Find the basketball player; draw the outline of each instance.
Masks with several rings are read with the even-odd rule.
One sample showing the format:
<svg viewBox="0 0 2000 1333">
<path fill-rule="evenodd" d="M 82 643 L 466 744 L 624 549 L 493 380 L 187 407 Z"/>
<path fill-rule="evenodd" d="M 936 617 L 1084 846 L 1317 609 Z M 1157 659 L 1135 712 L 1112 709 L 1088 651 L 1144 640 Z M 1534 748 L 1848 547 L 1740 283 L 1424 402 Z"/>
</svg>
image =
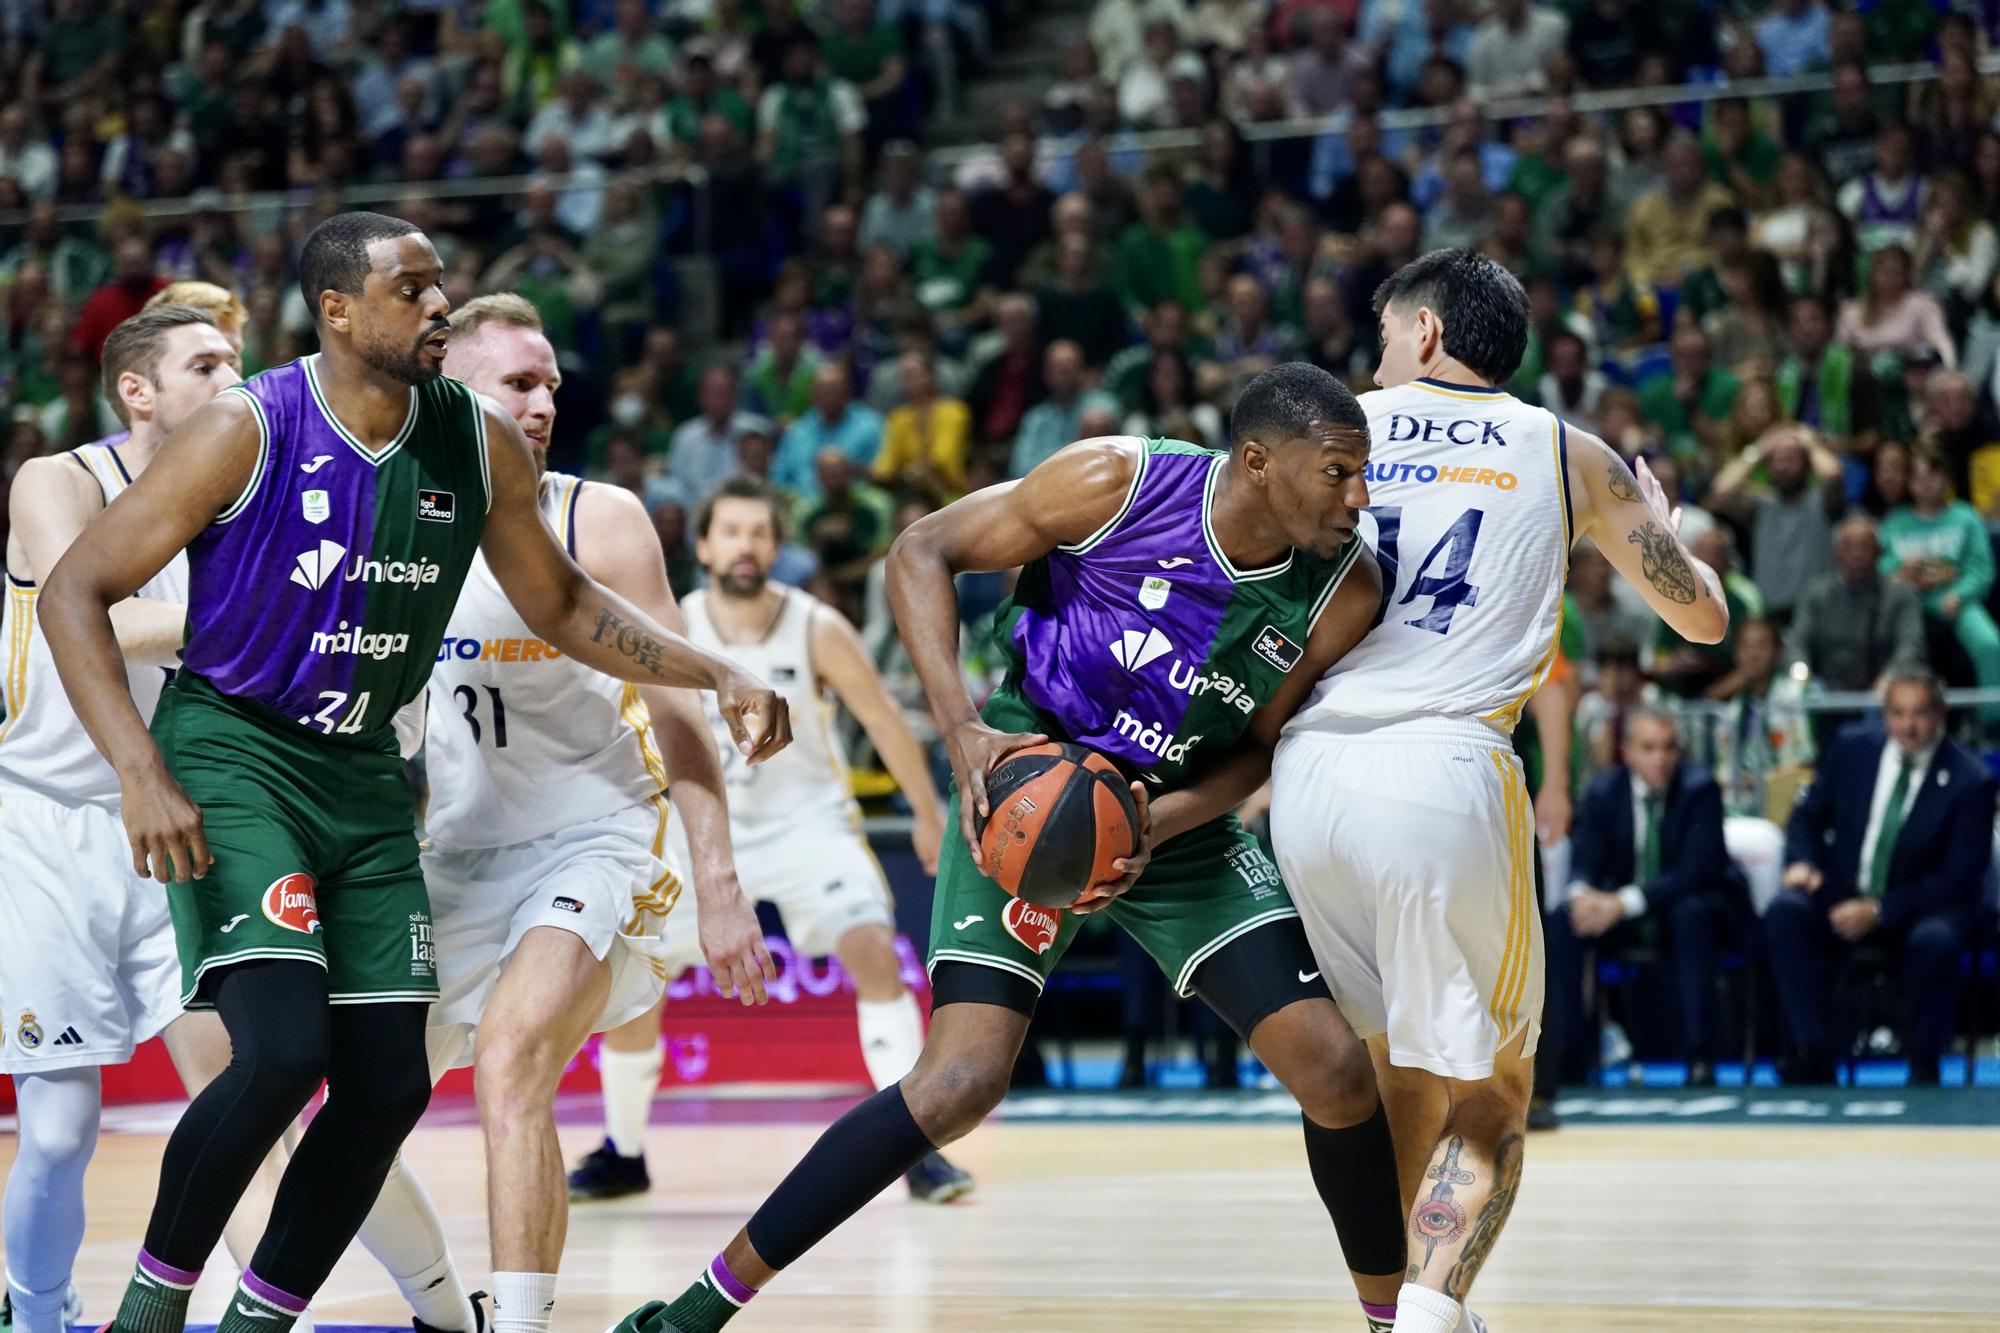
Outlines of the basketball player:
<svg viewBox="0 0 2000 1333">
<path fill-rule="evenodd" d="M 1677 539 L 1678 517 L 1642 462 L 1637 476 L 1609 446 L 1498 389 L 1516 372 L 1529 324 L 1523 288 L 1493 260 L 1459 249 L 1428 254 L 1397 272 L 1376 296 L 1383 350 L 1378 391 L 1362 398 L 1373 440 L 1370 520 L 1384 587 L 1381 623 L 1326 673 L 1279 743 L 1273 775 L 1272 829 L 1279 861 L 1341 1010 L 1370 1042 L 1398 1148 L 1411 1243 L 1394 1328 L 1399 1333 L 1447 1333 L 1459 1324 L 1467 1291 L 1504 1225 L 1518 1187 L 1544 976 L 1539 910 L 1533 894 L 1534 821 L 1510 733 L 1554 661 L 1569 545 L 1587 534 L 1672 628 L 1693 642 L 1718 642 L 1728 625 L 1718 578 Z"/>
<path fill-rule="evenodd" d="M 726 482 L 697 510 L 695 553 L 708 573 L 708 585 L 684 601 L 689 639 L 743 665 L 786 695 L 796 725 L 793 744 L 779 759 L 751 768 L 732 762 L 720 716 L 710 718 L 730 786 L 729 823 L 739 871 L 755 899 L 779 906 L 788 937 L 802 957 L 834 954 L 854 981 L 859 1034 L 870 1079 L 879 1090 L 908 1074 L 923 1044 L 922 1014 L 900 976 L 889 887 L 859 828 L 860 813 L 848 785 L 845 755 L 831 725 L 829 691 L 857 717 L 912 804 L 914 848 L 927 873 L 935 873 L 943 829 L 942 810 L 923 754 L 845 617 L 807 593 L 768 581 L 783 537 L 779 494 L 763 481 L 741 476 Z M 657 1010 L 607 1035 L 601 1056 L 608 1138 L 570 1178 L 581 1197 L 613 1197 L 647 1188 L 641 1136 L 662 1067 Z M 970 1175 L 932 1153 L 905 1177 L 914 1198 L 944 1203 L 972 1189 Z M 682 909 L 664 929 L 668 977 L 699 961 L 693 914 Z"/>
<path fill-rule="evenodd" d="M 681 879 L 662 862 L 667 829 L 666 772 L 672 771 L 674 802 L 692 827 L 696 892 L 725 940 L 756 927 L 732 864 L 721 767 L 697 697 L 692 691 L 630 686 L 557 653 L 522 621 L 482 558 L 476 558 L 443 639 L 428 689 L 425 753 L 431 792 L 423 866 L 435 924 L 440 1000 L 430 1013 L 432 1073 L 472 1062 L 484 1135 L 496 1333 L 538 1333 L 549 1328 L 567 1220 L 565 1182 L 553 1111 L 558 1080 L 585 1037 L 649 1009 L 665 988 L 650 939 L 681 892 Z M 586 572 L 671 629 L 681 624 L 651 520 L 631 492 L 545 470 L 562 374 L 534 306 L 516 294 L 482 296 L 453 312 L 445 373 L 495 402 L 522 427 L 539 473 L 542 516 Z M 434 1210 L 406 1169 L 392 1172 L 359 1238 L 395 1273 L 431 1272 L 448 1254 Z M 689 949 L 703 955 L 690 922 Z"/>
<path fill-rule="evenodd" d="M 303 243 L 299 270 L 323 351 L 226 391 L 188 420 L 150 468 L 80 535 L 45 583 L 38 614 L 63 684 L 85 727 L 120 778 L 121 812 L 137 869 L 165 882 L 181 957 L 183 1003 L 219 1010 L 232 1042 L 233 1062 L 193 1101 L 168 1141 L 145 1245 L 114 1326 L 126 1333 L 172 1333 L 184 1324 L 188 1292 L 255 1166 L 324 1078 L 329 1094 L 286 1169 L 266 1230 L 218 1327 L 226 1333 L 286 1333 L 367 1214 L 396 1150 L 429 1099 L 423 1025 L 436 991 L 429 908 L 391 719 L 426 683 L 460 587 L 478 550 L 538 636 L 588 664 L 640 681 L 718 689 L 753 758 L 786 740 L 784 702 L 722 660 L 689 644 L 581 573 L 540 518 L 533 455 L 513 419 L 440 373 L 447 333 L 440 264 L 430 243 L 408 222 L 351 212 L 320 223 Z M 110 612 L 187 548 L 190 589 L 182 664 L 149 729 L 133 700 Z M 727 948 L 729 986 L 762 987 L 756 939 Z"/>
<path fill-rule="evenodd" d="M 102 1066 L 127 1062 L 138 1044 L 160 1034 L 188 1092 L 197 1094 L 229 1061 L 228 1037 L 213 1014 L 183 1014 L 167 903 L 158 886 L 134 876 L 118 816 L 119 782 L 76 719 L 36 626 L 37 585 L 94 517 L 148 467 L 166 436 L 214 396 L 239 381 L 236 353 L 208 314 L 185 305 L 153 305 L 114 328 L 102 351 L 103 391 L 128 431 L 56 456 L 25 461 L 12 485 L 6 559 L 7 597 L 0 619 L 5 707 L 0 726 L 0 941 L 1 1071 L 14 1077 L 20 1138 L 5 1190 L 6 1304 L 14 1328 L 31 1333 L 65 1329 L 80 1316 L 69 1281 L 85 1223 L 83 1181 L 98 1136 Z M 177 663 L 187 595 L 187 563 L 178 557 L 113 610 L 113 623 L 135 705 L 148 715 Z M 262 1220 L 247 1213 L 227 1227 L 232 1256 L 247 1261 Z"/>
<path fill-rule="evenodd" d="M 930 947 L 934 1019 L 915 1070 L 838 1120 L 679 1299 L 642 1306 L 617 1327 L 642 1333 L 710 1333 L 852 1213 L 924 1157 L 972 1130 L 1001 1100 L 1045 980 L 1075 937 L 1079 912 L 1050 911 L 1009 896 L 982 873 L 973 813 L 987 813 L 986 775 L 1009 752 L 1053 738 L 1085 745 L 1114 759 L 1130 777 L 1148 839 L 1080 911 L 1105 910 L 1155 957 L 1182 995 L 1201 994 L 1300 1102 L 1313 1174 L 1365 1303 L 1392 1301 L 1404 1261 L 1392 1146 L 1365 1049 L 1334 1007 L 1277 870 L 1229 812 L 1261 784 L 1280 727 L 1317 679 L 1372 623 L 1380 585 L 1356 538 L 1357 512 L 1368 503 L 1366 419 L 1348 389 L 1321 369 L 1293 362 L 1258 375 L 1235 404 L 1227 453 L 1174 441 L 1102 436 L 1069 446 L 1019 480 L 979 491 L 910 526 L 892 549 L 887 577 L 899 627 L 939 722 L 956 776 L 959 833 L 942 850 Z M 955 573 L 1026 567 L 994 630 L 1010 671 L 981 711 L 974 708 L 961 673 Z"/>
</svg>

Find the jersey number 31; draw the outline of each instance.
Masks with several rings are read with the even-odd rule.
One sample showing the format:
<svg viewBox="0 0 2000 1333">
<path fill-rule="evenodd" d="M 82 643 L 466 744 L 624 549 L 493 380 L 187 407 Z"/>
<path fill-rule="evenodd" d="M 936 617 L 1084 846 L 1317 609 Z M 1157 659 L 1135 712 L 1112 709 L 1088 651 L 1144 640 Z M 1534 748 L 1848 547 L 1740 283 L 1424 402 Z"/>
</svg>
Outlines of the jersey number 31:
<svg viewBox="0 0 2000 1333">
<path fill-rule="evenodd" d="M 1432 598 L 1429 610 L 1401 623 L 1443 635 L 1447 633 L 1458 608 L 1477 606 L 1479 589 L 1468 581 L 1469 568 L 1484 517 L 1484 510 L 1469 507 L 1449 526 L 1415 568 L 1409 588 L 1398 599 L 1401 507 L 1373 508 L 1377 523 L 1377 559 L 1383 574 L 1383 600 L 1375 623 L 1386 620 L 1393 598 L 1396 606 L 1406 606 L 1419 597 Z"/>
</svg>

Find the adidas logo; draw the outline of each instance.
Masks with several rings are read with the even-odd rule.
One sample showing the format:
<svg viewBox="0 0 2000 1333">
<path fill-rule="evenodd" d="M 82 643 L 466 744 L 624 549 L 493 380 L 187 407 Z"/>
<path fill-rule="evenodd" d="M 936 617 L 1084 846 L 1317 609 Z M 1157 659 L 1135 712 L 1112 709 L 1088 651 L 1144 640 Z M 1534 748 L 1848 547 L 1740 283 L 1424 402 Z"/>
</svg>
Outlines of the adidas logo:
<svg viewBox="0 0 2000 1333">
<path fill-rule="evenodd" d="M 83 1040 L 77 1031 L 73 1026 L 69 1026 L 54 1040 L 53 1045 L 60 1047 L 65 1046 L 80 1046 L 84 1044 Z"/>
<path fill-rule="evenodd" d="M 1173 650 L 1174 646 L 1168 638 L 1156 628 L 1149 627 L 1146 631 L 1124 630 L 1121 640 L 1108 645 L 1109 652 L 1119 664 L 1129 671 L 1137 671 Z"/>
<path fill-rule="evenodd" d="M 316 551 L 303 552 L 296 557 L 295 567 L 290 576 L 291 581 L 309 589 L 318 590 L 338 572 L 347 549 L 340 544 L 329 540 L 322 540 Z"/>
</svg>

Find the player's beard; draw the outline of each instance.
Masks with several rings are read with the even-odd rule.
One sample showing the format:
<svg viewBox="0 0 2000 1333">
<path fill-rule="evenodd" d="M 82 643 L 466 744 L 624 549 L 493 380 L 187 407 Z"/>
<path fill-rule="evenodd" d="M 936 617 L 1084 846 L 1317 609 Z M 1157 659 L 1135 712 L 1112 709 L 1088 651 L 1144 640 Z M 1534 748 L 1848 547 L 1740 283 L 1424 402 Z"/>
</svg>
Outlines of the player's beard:
<svg viewBox="0 0 2000 1333">
<path fill-rule="evenodd" d="M 443 325 L 435 325 L 424 330 L 414 344 L 409 346 L 395 346 L 382 342 L 367 342 L 359 348 L 362 361 L 372 368 L 406 385 L 415 386 L 439 378 L 443 371 L 443 362 L 427 363 L 424 356 L 424 345 Z"/>
<path fill-rule="evenodd" d="M 750 574 L 730 571 L 712 572 L 716 584 L 725 595 L 735 599 L 748 600 L 760 595 L 768 580 L 768 573 L 760 570 Z"/>
</svg>

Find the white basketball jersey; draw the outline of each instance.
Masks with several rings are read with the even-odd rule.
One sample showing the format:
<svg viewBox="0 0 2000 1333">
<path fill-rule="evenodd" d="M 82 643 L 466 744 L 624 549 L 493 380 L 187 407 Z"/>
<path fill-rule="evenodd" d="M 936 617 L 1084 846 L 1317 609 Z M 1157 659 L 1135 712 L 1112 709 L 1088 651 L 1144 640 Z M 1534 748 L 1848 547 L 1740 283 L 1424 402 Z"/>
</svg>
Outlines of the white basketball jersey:
<svg viewBox="0 0 2000 1333">
<path fill-rule="evenodd" d="M 1475 719 L 1509 733 L 1555 659 L 1572 524 L 1566 476 L 1566 429 L 1556 416 L 1500 391 L 1421 381 L 1360 396 L 1373 439 L 1367 478 L 1371 500 L 1362 525 L 1380 564 L 1386 596 L 1377 625 L 1325 675 L 1287 730 L 1349 730 L 1416 716 Z"/>
<path fill-rule="evenodd" d="M 0 646 L 4 646 L 4 719 L 0 719 L 0 789 L 13 787 L 67 803 L 117 804 L 121 790 L 117 777 L 89 738 L 68 699 L 36 621 L 37 586 L 8 572 L 4 612 L 0 612 Z M 87 470 L 102 489 L 107 506 L 131 481 L 123 463 L 113 447 L 94 443 L 72 450 L 68 456 Z M 168 565 L 140 588 L 137 597 L 184 605 L 188 598 L 188 564 L 184 553 L 176 553 Z M 172 670 L 159 666 L 128 666 L 128 684 L 141 716 L 149 720 Z"/>
<path fill-rule="evenodd" d="M 730 658 L 787 699 L 794 736 L 790 745 L 771 758 L 751 767 L 739 752 L 711 693 L 703 696 L 711 728 L 716 738 L 727 787 L 732 840 L 740 845 L 780 839 L 803 828 L 859 827 L 859 810 L 852 794 L 844 751 L 833 729 L 835 704 L 820 687 L 810 648 L 811 615 L 823 605 L 803 590 L 772 584 L 782 601 L 766 634 L 756 642 L 724 642 L 709 612 L 710 591 L 693 591 L 682 604 L 692 642 Z"/>
<path fill-rule="evenodd" d="M 531 631 L 500 588 L 482 554 L 475 558 L 450 619 L 427 690 L 426 763 L 431 792 L 425 828 L 435 845 L 452 848 L 489 848 L 526 842 L 649 799 L 666 788 L 668 774 L 650 733 L 650 718 L 636 687 L 579 664 Z M 581 480 L 550 472 L 541 479 L 540 500 L 543 515 L 572 556 L 575 550 L 575 504 Z"/>
</svg>

